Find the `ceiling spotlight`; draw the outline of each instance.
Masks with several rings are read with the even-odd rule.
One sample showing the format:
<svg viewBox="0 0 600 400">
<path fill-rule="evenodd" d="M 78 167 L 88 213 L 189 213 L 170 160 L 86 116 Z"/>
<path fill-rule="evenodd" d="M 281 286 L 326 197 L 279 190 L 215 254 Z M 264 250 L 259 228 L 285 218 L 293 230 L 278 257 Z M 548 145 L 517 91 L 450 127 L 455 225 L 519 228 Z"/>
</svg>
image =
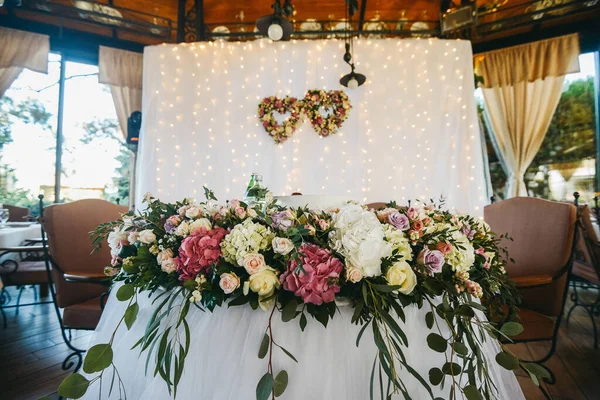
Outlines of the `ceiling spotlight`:
<svg viewBox="0 0 600 400">
<path fill-rule="evenodd" d="M 287 40 L 294 31 L 293 24 L 284 17 L 293 15 L 293 7 L 290 0 L 286 0 L 282 8 L 280 0 L 275 0 L 272 6 L 274 11 L 273 14 L 261 17 L 256 22 L 256 27 L 261 34 L 266 35 L 271 39 L 275 41 L 282 40 Z"/>
</svg>

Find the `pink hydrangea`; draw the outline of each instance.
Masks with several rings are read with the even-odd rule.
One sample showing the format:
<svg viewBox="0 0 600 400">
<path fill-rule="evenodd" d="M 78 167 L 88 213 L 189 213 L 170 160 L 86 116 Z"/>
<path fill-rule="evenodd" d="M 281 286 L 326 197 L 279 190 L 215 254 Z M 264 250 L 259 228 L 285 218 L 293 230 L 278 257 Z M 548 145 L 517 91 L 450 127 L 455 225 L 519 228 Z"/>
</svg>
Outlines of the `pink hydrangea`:
<svg viewBox="0 0 600 400">
<path fill-rule="evenodd" d="M 297 266 L 297 261 L 293 260 L 289 262 L 287 271 L 281 275 L 280 280 L 284 289 L 292 292 L 297 296 L 302 298 L 305 303 L 311 303 L 317 305 L 334 301 L 336 293 L 340 291 L 338 283 L 339 277 L 343 267 L 342 262 L 337 258 L 332 256 L 331 252 L 313 244 L 303 244 L 299 250 L 303 269 L 306 273 L 300 271 L 294 272 Z"/>
<path fill-rule="evenodd" d="M 184 239 L 179 249 L 179 254 L 175 259 L 180 280 L 184 281 L 194 279 L 201 272 L 205 273 L 209 271 L 210 267 L 218 262 L 221 255 L 220 243 L 228 232 L 220 227 L 216 227 L 210 230 L 203 228 L 198 229 L 192 234 Z"/>
</svg>

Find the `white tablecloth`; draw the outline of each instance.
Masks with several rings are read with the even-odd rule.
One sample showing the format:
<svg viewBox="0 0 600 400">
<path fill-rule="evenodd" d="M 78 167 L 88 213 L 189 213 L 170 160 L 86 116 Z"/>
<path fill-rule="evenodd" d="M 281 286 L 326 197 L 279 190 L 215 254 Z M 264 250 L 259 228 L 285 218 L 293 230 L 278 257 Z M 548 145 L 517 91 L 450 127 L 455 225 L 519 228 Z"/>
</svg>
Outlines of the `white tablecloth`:
<svg viewBox="0 0 600 400">
<path fill-rule="evenodd" d="M 355 342 L 360 327 L 350 323 L 352 311 L 349 307 L 340 307 L 341 315 L 337 313 L 326 329 L 310 316 L 305 332 L 301 331 L 296 320 L 284 324 L 277 313 L 274 317 L 273 336 L 276 341 L 295 355 L 298 360 L 297 364 L 280 351 L 274 350 L 273 366 L 275 373 L 284 368 L 289 374 L 289 386 L 280 399 L 285 400 L 307 399 L 314 400 L 365 400 L 369 398 L 369 379 L 376 352 L 371 329 L 366 330 L 357 349 Z M 178 388 L 177 399 L 228 400 L 254 400 L 257 382 L 267 370 L 267 358 L 261 360 L 256 356 L 267 325 L 268 313 L 245 306 L 217 308 L 214 313 L 200 311 L 192 307 L 188 316 L 192 340 L 183 375 Z M 139 297 L 140 308 L 138 319 L 129 332 L 122 323 L 113 345 L 115 363 L 125 384 L 128 399 L 161 400 L 170 399 L 166 385 L 159 376 L 153 377 L 153 358 L 150 362 L 148 377 L 144 373 L 146 355 L 130 349 L 143 334 L 148 320 L 154 308 L 145 294 Z M 429 368 L 443 365 L 444 356 L 429 349 L 425 339 L 430 332 L 425 325 L 426 308 L 406 307 L 406 322 L 404 328 L 409 340 L 409 348 L 404 351 L 408 361 L 427 380 Z M 514 374 L 496 365 L 494 358 L 498 351 L 498 344 L 488 339 L 483 348 L 489 359 L 490 372 L 499 390 L 497 398 L 515 400 L 524 398 Z M 115 298 L 116 288 L 112 289 L 111 295 L 91 344 L 107 343 L 126 306 Z M 406 371 L 401 371 L 401 376 L 414 400 L 431 398 L 422 386 Z M 106 379 L 101 399 L 118 398 L 118 389 L 108 396 L 110 379 Z M 98 399 L 98 385 L 94 384 L 87 393 L 85 399 Z M 449 387 L 447 379 L 444 392 L 434 389 L 435 396 L 447 398 Z M 393 399 L 401 399 L 400 394 Z"/>
<path fill-rule="evenodd" d="M 0 248 L 19 246 L 23 244 L 26 239 L 30 239 L 37 238 L 41 236 L 41 230 L 39 224 L 34 224 L 24 227 L 8 227 L 0 229 Z"/>
</svg>

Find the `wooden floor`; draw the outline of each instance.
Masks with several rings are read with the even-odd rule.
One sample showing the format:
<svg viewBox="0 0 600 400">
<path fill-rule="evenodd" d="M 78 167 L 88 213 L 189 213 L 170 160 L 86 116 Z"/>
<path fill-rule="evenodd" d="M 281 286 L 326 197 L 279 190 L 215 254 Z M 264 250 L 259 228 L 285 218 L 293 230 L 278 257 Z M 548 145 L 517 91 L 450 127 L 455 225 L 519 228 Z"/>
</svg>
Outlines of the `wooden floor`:
<svg viewBox="0 0 600 400">
<path fill-rule="evenodd" d="M 21 308 L 19 315 L 15 317 L 15 309 L 6 310 L 8 324 L 7 328 L 0 327 L 0 400 L 34 400 L 45 395 L 56 400 L 56 390 L 61 381 L 69 373 L 62 370 L 62 362 L 69 352 L 63 341 L 53 306 L 49 304 Z M 582 309 L 578 308 L 573 314 L 569 326 L 563 323 L 561 328 L 557 353 L 547 364 L 557 375 L 557 384 L 546 386 L 553 399 L 600 399 L 600 351 L 592 347 L 592 327 L 590 319 Z M 534 359 L 543 356 L 549 346 L 543 344 L 513 345 L 513 350 L 522 358 Z M 516 374 L 527 399 L 543 399 L 543 395 L 524 374 Z M 89 343 L 91 332 L 75 333 L 74 343 L 84 349 Z M 32 290 L 28 288 L 22 302 L 32 301 Z M 14 298 L 15 290 L 11 289 Z"/>
</svg>

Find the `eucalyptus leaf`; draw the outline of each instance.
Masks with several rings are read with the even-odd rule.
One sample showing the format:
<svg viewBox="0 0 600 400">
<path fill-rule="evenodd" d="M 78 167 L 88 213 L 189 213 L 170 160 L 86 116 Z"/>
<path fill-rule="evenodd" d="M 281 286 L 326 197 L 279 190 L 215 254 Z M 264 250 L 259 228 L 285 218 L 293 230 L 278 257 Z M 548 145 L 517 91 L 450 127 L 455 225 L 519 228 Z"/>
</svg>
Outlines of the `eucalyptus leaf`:
<svg viewBox="0 0 600 400">
<path fill-rule="evenodd" d="M 432 312 L 431 311 L 426 313 L 425 319 L 427 328 L 430 329 L 433 327 L 434 321 L 434 316 Z"/>
<path fill-rule="evenodd" d="M 288 302 L 285 305 L 282 311 L 282 321 L 284 322 L 288 322 L 295 318 L 296 314 L 297 304 L 298 306 L 297 300 L 293 299 Z"/>
<path fill-rule="evenodd" d="M 455 342 L 453 345 L 454 351 L 458 354 L 462 356 L 466 356 L 468 353 L 469 352 L 467 346 L 464 344 L 460 342 Z"/>
<path fill-rule="evenodd" d="M 130 284 L 123 284 L 118 290 L 116 294 L 116 298 L 120 301 L 126 301 L 133 297 L 135 290 L 134 286 Z"/>
<path fill-rule="evenodd" d="M 270 343 L 270 339 L 269 335 L 265 333 L 264 337 L 263 338 L 259 349 L 258 356 L 262 360 L 266 355 L 268 351 Z"/>
<path fill-rule="evenodd" d="M 523 327 L 520 323 L 514 322 L 505 322 L 500 329 L 501 332 L 507 336 L 516 336 L 523 332 L 524 328 Z"/>
<path fill-rule="evenodd" d="M 453 363 L 447 362 L 443 365 L 442 369 L 442 373 L 443 372 L 447 375 L 451 375 L 456 376 L 460 374 L 461 372 L 461 366 L 453 362 L 451 362 Z"/>
<path fill-rule="evenodd" d="M 465 395 L 468 400 L 483 400 L 483 398 L 476 386 L 470 385 L 463 387 L 463 391 Z"/>
<path fill-rule="evenodd" d="M 267 400 L 270 396 L 273 389 L 273 378 L 271 373 L 266 372 L 268 373 L 264 374 L 258 383 L 256 390 L 256 400 Z"/>
<path fill-rule="evenodd" d="M 495 358 L 497 363 L 503 367 L 508 370 L 515 370 L 519 368 L 519 360 L 514 356 L 506 352 L 501 352 L 497 354 Z"/>
<path fill-rule="evenodd" d="M 441 336 L 435 333 L 430 333 L 427 337 L 427 342 L 429 347 L 433 350 L 437 352 L 443 353 L 446 351 L 447 347 L 447 340 L 445 339 Z"/>
<path fill-rule="evenodd" d="M 113 357 L 113 352 L 112 348 L 110 344 L 97 344 L 89 349 L 86 355 L 84 360 L 83 367 L 84 372 L 89 374 L 101 371 L 108 367 L 112 363 Z"/>
<path fill-rule="evenodd" d="M 442 371 L 438 368 L 433 368 L 429 370 L 429 380 L 431 384 L 435 386 L 439 385 L 442 381 L 444 377 L 444 375 Z"/>
<path fill-rule="evenodd" d="M 273 383 L 273 392 L 276 398 L 282 395 L 287 387 L 288 383 L 288 374 L 284 369 L 277 374 Z"/>
<path fill-rule="evenodd" d="M 536 376 L 540 378 L 549 379 L 551 378 L 549 371 L 543 366 L 539 364 L 533 363 L 527 363 L 525 364 L 524 365 L 525 369 Z"/>
<path fill-rule="evenodd" d="M 299 323 L 300 325 L 301 330 L 304 331 L 306 327 L 307 323 L 307 319 L 304 313 L 302 313 L 300 319 Z"/>
<path fill-rule="evenodd" d="M 126 325 L 128 330 L 132 328 L 131 327 L 135 321 L 137 317 L 139 310 L 139 306 L 137 302 L 132 304 L 127 308 L 127 309 L 124 315 L 124 321 Z"/>
<path fill-rule="evenodd" d="M 89 386 L 90 382 L 84 377 L 78 373 L 74 373 L 63 380 L 58 389 L 59 396 L 66 398 L 74 399 L 78 399 L 82 397 L 86 392 Z"/>
</svg>

